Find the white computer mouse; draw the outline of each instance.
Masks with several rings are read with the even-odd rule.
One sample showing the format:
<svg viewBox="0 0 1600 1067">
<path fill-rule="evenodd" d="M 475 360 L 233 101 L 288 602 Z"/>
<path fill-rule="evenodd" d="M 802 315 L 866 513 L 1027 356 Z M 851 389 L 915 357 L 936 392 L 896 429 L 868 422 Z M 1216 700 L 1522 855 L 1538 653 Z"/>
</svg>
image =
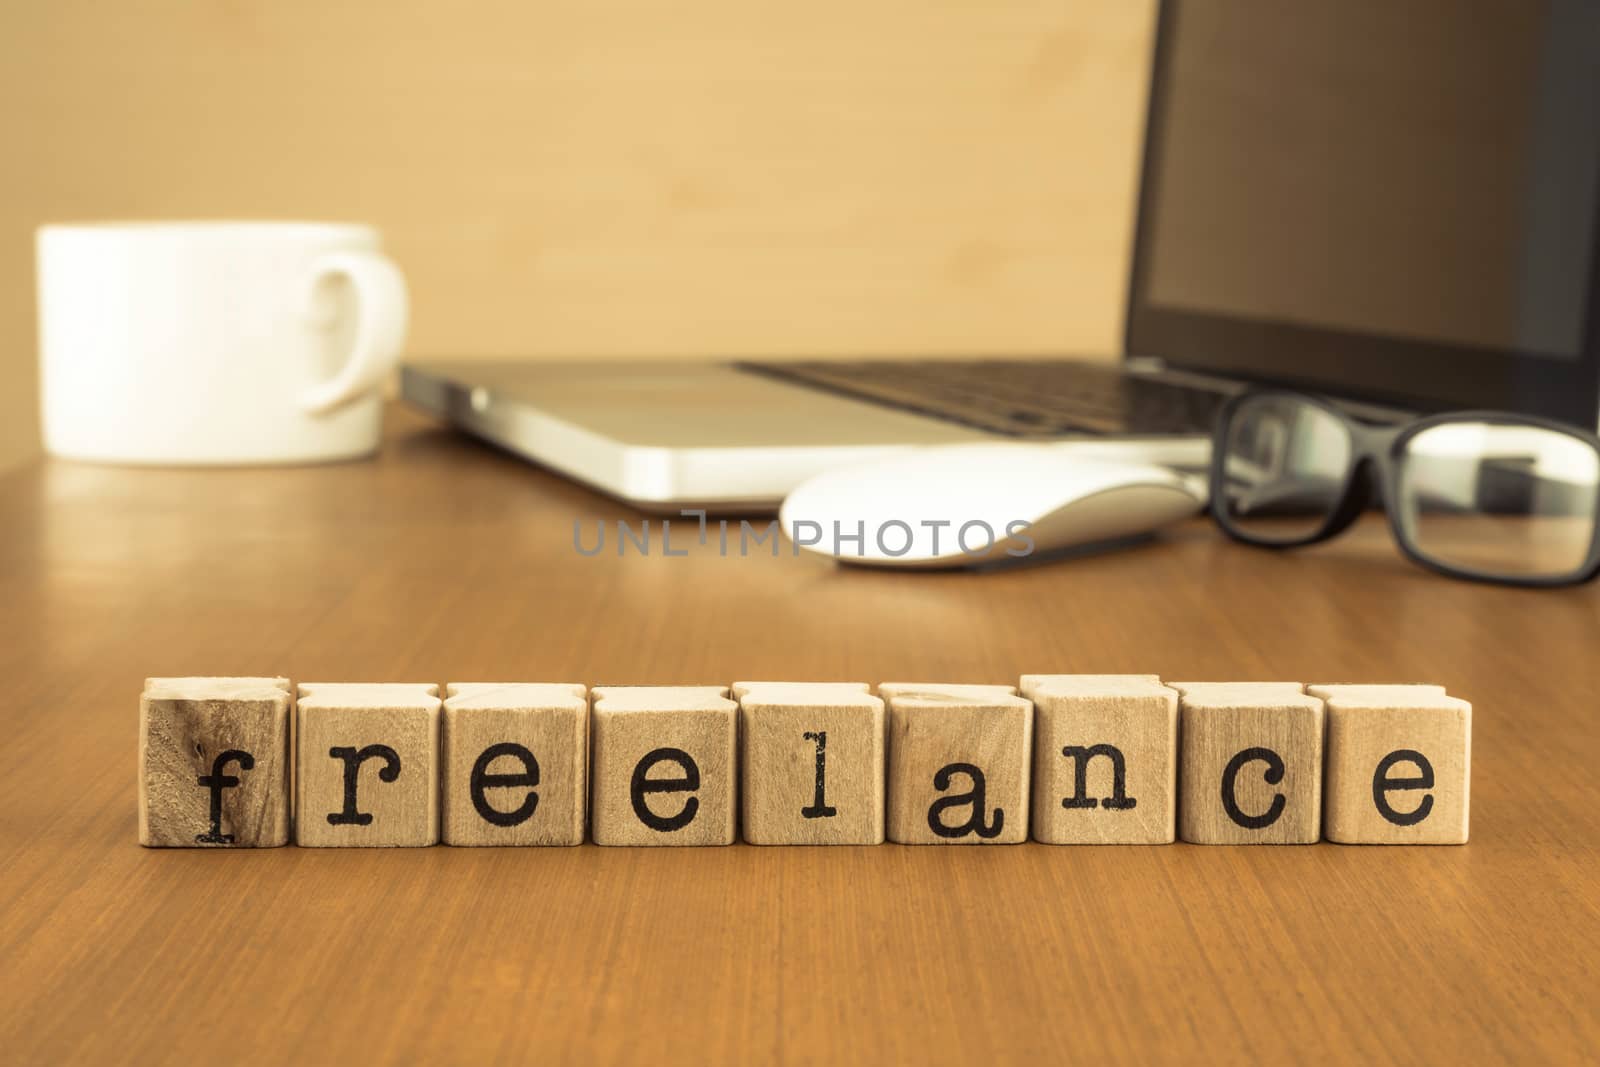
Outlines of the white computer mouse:
<svg viewBox="0 0 1600 1067">
<path fill-rule="evenodd" d="M 788 495 L 779 513 L 783 532 L 798 547 L 845 562 L 883 566 L 935 568 L 969 566 L 1121 541 L 1150 532 L 1199 512 L 1207 502 L 1203 479 L 1162 467 L 1085 458 L 1070 446 L 1000 442 L 915 449 L 883 460 L 832 470 L 807 480 Z"/>
</svg>

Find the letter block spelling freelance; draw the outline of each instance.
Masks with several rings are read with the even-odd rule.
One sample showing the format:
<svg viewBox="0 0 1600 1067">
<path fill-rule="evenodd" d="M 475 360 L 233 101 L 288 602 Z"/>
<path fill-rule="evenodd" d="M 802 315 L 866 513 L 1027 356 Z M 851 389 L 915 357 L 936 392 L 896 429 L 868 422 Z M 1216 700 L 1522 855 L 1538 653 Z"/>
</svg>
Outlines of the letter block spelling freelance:
<svg viewBox="0 0 1600 1067">
<path fill-rule="evenodd" d="M 578 683 L 450 683 L 393 683 L 291 683 L 283 677 L 148 678 L 140 699 L 138 838 L 152 848 L 369 847 L 448 845 L 510 846 L 605 845 L 728 845 L 738 837 L 759 845 L 1014 844 L 1030 837 L 1047 844 L 1293 844 L 1465 844 L 1469 835 L 1472 707 L 1435 684 L 1164 683 L 1155 675 L 1031 674 L 1002 685 L 833 682 L 740 682 L 730 686 L 585 686 Z"/>
</svg>

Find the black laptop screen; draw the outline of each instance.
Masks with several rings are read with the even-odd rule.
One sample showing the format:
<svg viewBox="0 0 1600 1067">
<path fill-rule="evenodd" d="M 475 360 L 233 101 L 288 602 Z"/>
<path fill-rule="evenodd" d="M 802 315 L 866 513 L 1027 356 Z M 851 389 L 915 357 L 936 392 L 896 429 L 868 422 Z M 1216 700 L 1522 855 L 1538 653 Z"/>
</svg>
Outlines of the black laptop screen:
<svg viewBox="0 0 1600 1067">
<path fill-rule="evenodd" d="M 1600 189 L 1600 4 L 1590 0 L 1405 0 L 1168 0 L 1161 15 L 1129 329 L 1130 353 L 1163 357 L 1171 364 L 1324 387 L 1427 407 L 1509 406 L 1594 422 L 1600 391 L 1593 348 Z"/>
</svg>

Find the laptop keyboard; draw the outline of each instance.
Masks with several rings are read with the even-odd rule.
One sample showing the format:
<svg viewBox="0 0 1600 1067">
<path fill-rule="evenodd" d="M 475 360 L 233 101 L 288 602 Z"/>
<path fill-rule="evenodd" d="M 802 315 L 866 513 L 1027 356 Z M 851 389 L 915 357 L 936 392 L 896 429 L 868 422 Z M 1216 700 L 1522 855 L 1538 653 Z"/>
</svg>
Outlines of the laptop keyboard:
<svg viewBox="0 0 1600 1067">
<path fill-rule="evenodd" d="M 816 361 L 737 364 L 741 369 L 903 409 L 1009 437 L 1047 437 L 1068 434 L 1179 434 L 1210 433 L 1215 413 L 1227 397 L 1220 393 L 1142 378 L 1110 365 L 1062 361 Z"/>
</svg>

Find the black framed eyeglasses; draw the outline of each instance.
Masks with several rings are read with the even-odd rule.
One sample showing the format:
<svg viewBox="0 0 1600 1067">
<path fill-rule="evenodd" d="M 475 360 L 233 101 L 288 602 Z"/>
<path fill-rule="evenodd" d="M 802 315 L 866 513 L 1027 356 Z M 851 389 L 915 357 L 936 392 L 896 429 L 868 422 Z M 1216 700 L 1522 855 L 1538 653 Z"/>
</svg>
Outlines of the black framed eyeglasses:
<svg viewBox="0 0 1600 1067">
<path fill-rule="evenodd" d="M 1438 572 L 1465 579 L 1528 586 L 1559 586 L 1590 580 L 1600 568 L 1600 437 L 1558 422 L 1510 413 L 1475 411 L 1435 415 L 1400 425 L 1375 425 L 1359 421 L 1322 399 L 1292 392 L 1253 391 L 1233 397 L 1222 409 L 1215 430 L 1210 478 L 1212 515 L 1225 531 L 1236 540 L 1264 547 L 1287 548 L 1318 543 L 1345 531 L 1373 502 L 1381 502 L 1401 551 L 1415 562 Z"/>
</svg>

